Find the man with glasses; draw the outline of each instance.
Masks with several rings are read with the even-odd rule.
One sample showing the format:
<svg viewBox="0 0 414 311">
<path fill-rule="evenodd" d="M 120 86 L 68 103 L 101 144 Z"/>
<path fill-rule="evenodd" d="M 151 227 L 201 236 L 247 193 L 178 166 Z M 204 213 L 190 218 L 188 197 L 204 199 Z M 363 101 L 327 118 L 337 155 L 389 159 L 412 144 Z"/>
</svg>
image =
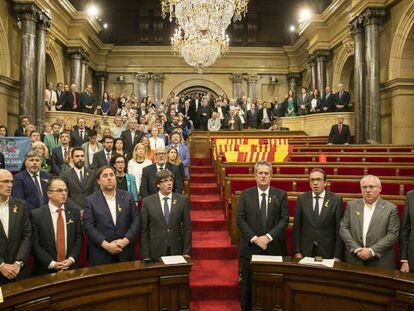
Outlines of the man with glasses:
<svg viewBox="0 0 414 311">
<path fill-rule="evenodd" d="M 135 118 L 131 118 L 128 122 L 128 129 L 123 131 L 120 136 L 123 140 L 125 145 L 125 150 L 128 154 L 132 154 L 133 148 L 134 150 L 135 145 L 139 143 L 144 135 L 145 134 L 138 130 L 137 125 L 137 121 Z"/>
<path fill-rule="evenodd" d="M 25 277 L 27 273 L 26 265 L 30 252 L 30 243 L 31 227 L 27 207 L 24 201 L 11 197 L 13 182 L 13 177 L 11 173 L 4 169 L 0 169 L 0 255 L 0 285 L 15 280 L 19 280 Z"/>
<path fill-rule="evenodd" d="M 393 204 L 380 198 L 381 188 L 381 182 L 379 178 L 373 175 L 366 175 L 361 180 L 362 199 L 357 199 L 348 203 L 344 216 L 340 224 L 340 235 L 345 244 L 345 261 L 353 264 L 395 269 L 395 258 L 394 247 L 399 235 L 399 221 L 397 207 Z"/>
<path fill-rule="evenodd" d="M 71 149 L 71 155 L 73 163 L 73 167 L 71 169 L 67 170 L 61 174 L 61 178 L 63 179 L 66 184 L 68 188 L 68 197 L 70 197 L 73 202 L 75 207 L 79 210 L 83 210 L 84 208 L 86 197 L 92 194 L 97 189 L 96 180 L 96 174 L 94 170 L 89 169 L 85 167 L 85 154 L 83 149 L 79 147 Z"/>
<path fill-rule="evenodd" d="M 191 256 L 192 236 L 189 204 L 187 198 L 180 194 L 172 192 L 174 181 L 174 176 L 168 169 L 164 169 L 155 173 L 155 183 L 159 191 L 156 193 L 145 198 L 141 208 L 141 217 L 142 221 L 141 232 L 141 258 L 145 261 L 157 261 L 161 256 L 180 255 Z"/>
<path fill-rule="evenodd" d="M 12 191 L 12 197 L 21 199 L 25 201 L 29 210 L 30 211 L 48 202 L 47 191 L 47 186 L 51 179 L 52 175 L 43 171 L 40 171 L 41 163 L 39 154 L 34 150 L 30 150 L 25 156 L 25 169 L 15 175 Z"/>
<path fill-rule="evenodd" d="M 293 233 L 293 246 L 295 258 L 311 257 L 320 256 L 326 259 L 334 258 L 338 261 L 343 258 L 343 243 L 339 235 L 339 226 L 343 215 L 342 198 L 335 194 L 325 189 L 327 181 L 326 172 L 319 168 L 315 168 L 310 173 L 309 180 L 311 191 L 305 192 L 297 198 L 295 211 Z"/>
<path fill-rule="evenodd" d="M 266 255 L 285 256 L 288 254 L 285 236 L 285 232 L 289 222 L 289 216 L 286 192 L 270 186 L 270 182 L 272 177 L 272 168 L 271 163 L 264 161 L 260 161 L 255 164 L 254 172 L 257 186 L 244 190 L 241 194 L 236 214 L 236 221 L 240 234 L 239 259 L 240 274 L 239 279 L 241 283 L 241 294 L 240 298 L 242 310 L 251 310 L 250 263 L 252 255 Z"/>
<path fill-rule="evenodd" d="M 150 195 L 157 193 L 158 189 L 155 183 L 155 174 L 160 171 L 167 169 L 173 174 L 174 178 L 173 188 L 173 192 L 181 194 L 183 181 L 177 165 L 172 164 L 166 161 L 167 157 L 166 152 L 164 148 L 157 148 L 154 155 L 155 163 L 144 168 L 142 174 L 140 189 L 140 194 L 142 198 L 144 198 Z"/>
<path fill-rule="evenodd" d="M 80 214 L 79 210 L 67 203 L 68 197 L 68 189 L 63 179 L 57 178 L 53 178 L 49 184 L 47 189 L 47 193 L 49 200 L 48 204 L 42 206 L 31 212 L 32 234 L 32 254 L 34 258 L 34 263 L 31 275 L 35 276 L 62 271 L 69 269 L 74 268 L 80 254 L 83 236 L 81 227 Z"/>
<path fill-rule="evenodd" d="M 84 212 L 84 224 L 85 232 L 89 238 L 88 248 L 89 262 L 91 266 L 121 262 L 131 261 L 135 261 L 135 241 L 140 225 L 140 220 L 139 211 L 130 192 L 116 188 L 116 176 L 113 168 L 108 166 L 103 166 L 97 172 L 97 182 L 101 189 L 87 197 Z"/>
</svg>

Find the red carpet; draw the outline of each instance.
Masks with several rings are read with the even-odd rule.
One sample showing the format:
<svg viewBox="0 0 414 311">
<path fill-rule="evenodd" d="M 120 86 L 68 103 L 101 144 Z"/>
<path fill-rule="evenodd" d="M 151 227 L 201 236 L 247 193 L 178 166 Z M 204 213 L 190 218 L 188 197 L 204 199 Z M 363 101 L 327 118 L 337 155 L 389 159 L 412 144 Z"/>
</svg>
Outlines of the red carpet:
<svg viewBox="0 0 414 311">
<path fill-rule="evenodd" d="M 192 165 L 190 171 L 190 200 L 193 231 L 193 247 L 192 258 L 194 265 L 190 277 L 190 292 L 191 310 L 200 311 L 216 310 L 221 311 L 237 311 L 241 309 L 238 300 L 238 276 L 237 247 L 231 245 L 227 229 L 227 221 L 224 216 L 223 205 L 218 193 L 217 177 L 214 172 L 210 159 L 195 158 L 191 160 Z"/>
</svg>

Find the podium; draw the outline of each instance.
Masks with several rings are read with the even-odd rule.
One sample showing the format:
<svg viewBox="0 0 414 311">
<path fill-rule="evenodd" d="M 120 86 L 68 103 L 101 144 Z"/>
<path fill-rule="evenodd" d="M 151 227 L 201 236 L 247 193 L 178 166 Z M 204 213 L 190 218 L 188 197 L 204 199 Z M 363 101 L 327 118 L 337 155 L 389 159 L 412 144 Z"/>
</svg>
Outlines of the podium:
<svg viewBox="0 0 414 311">
<path fill-rule="evenodd" d="M 187 264 L 171 265 L 165 265 L 161 263 L 152 263 L 148 264 L 138 261 L 98 266 L 61 272 L 27 279 L 17 282 L 13 282 L 2 286 L 4 301 L 0 306 L 0 310 L 87 310 L 112 311 L 119 310 L 123 311 L 132 310 L 189 310 L 189 279 L 192 263 L 187 259 Z"/>
<path fill-rule="evenodd" d="M 263 310 L 306 311 L 337 311 L 341 310 L 354 311 L 391 311 L 414 310 L 414 274 L 392 270 L 353 265 L 344 263 L 335 263 L 334 268 L 328 268 L 300 265 L 296 262 L 270 263 L 252 263 L 252 310 L 259 311 Z"/>
</svg>

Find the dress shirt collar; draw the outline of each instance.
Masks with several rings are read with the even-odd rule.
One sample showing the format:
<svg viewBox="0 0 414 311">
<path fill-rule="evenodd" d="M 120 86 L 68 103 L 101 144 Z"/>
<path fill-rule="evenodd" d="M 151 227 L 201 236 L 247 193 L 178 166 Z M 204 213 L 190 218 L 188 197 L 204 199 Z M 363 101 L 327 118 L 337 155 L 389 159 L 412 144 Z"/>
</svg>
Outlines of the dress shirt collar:
<svg viewBox="0 0 414 311">
<path fill-rule="evenodd" d="M 325 189 L 320 195 L 319 193 L 319 198 L 324 199 L 326 193 Z M 316 193 L 312 192 L 312 198 L 316 199 L 314 198 L 317 196 Z"/>
<path fill-rule="evenodd" d="M 159 198 L 162 203 L 165 197 L 168 197 L 169 198 L 169 202 L 173 201 L 172 200 L 172 192 L 168 195 L 166 196 L 162 194 L 160 193 L 162 192 L 158 192 Z"/>
<path fill-rule="evenodd" d="M 60 208 L 58 207 L 56 206 L 49 201 L 48 205 L 49 207 L 49 211 L 50 209 L 51 214 L 56 213 L 58 212 L 56 211 Z M 64 205 L 61 205 L 63 206 L 59 207 L 64 211 L 65 209 Z"/>
<path fill-rule="evenodd" d="M 103 191 L 102 193 L 104 197 L 107 201 L 114 201 L 116 198 L 116 191 L 115 191 L 113 196 L 111 197 L 107 196 Z"/>
<path fill-rule="evenodd" d="M 261 198 L 262 193 L 265 193 L 268 198 L 269 194 L 270 186 L 264 191 L 263 191 L 259 188 L 257 188 L 258 190 L 259 197 Z"/>
<path fill-rule="evenodd" d="M 376 206 L 379 200 L 379 197 L 375 202 L 371 204 L 371 205 L 367 203 L 363 200 L 364 205 L 364 209 L 366 206 L 366 208 L 370 208 L 375 209 Z"/>
<path fill-rule="evenodd" d="M 10 197 L 9 197 L 5 200 L 7 201 L 0 201 L 0 207 L 8 207 L 9 203 L 9 201 Z"/>
</svg>

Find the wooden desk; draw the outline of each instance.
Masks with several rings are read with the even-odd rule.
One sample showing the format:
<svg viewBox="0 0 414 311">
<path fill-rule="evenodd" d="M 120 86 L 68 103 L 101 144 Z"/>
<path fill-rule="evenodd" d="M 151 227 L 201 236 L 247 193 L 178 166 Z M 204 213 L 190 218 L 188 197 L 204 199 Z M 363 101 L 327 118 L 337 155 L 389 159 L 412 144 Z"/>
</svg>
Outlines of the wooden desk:
<svg viewBox="0 0 414 311">
<path fill-rule="evenodd" d="M 286 262 L 282 263 L 252 263 L 252 309 L 256 311 L 260 310 L 309 311 L 317 310 L 330 311 L 379 311 L 383 310 L 404 311 L 414 310 L 414 274 L 404 274 L 399 271 L 357 266 L 343 263 L 336 263 L 333 269 L 299 265 L 295 262 Z"/>
<path fill-rule="evenodd" d="M 0 305 L 0 310 L 79 310 L 114 311 L 119 310 L 123 311 L 132 310 L 189 310 L 189 279 L 192 263 L 168 266 L 161 263 L 146 264 L 139 261 L 99 266 L 74 270 L 27 279 L 2 286 L 4 298 L 4 303 Z"/>
</svg>

